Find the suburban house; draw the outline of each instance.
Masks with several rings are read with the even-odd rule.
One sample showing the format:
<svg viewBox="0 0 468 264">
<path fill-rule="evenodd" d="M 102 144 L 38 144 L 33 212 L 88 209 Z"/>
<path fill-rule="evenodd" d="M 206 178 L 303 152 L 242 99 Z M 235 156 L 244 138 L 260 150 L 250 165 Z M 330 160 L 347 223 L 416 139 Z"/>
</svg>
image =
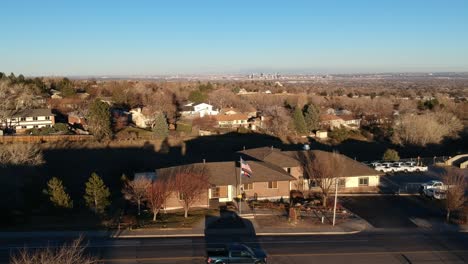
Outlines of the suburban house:
<svg viewBox="0 0 468 264">
<path fill-rule="evenodd" d="M 131 109 L 129 112 L 131 117 L 131 121 L 138 127 L 142 128 L 146 128 L 151 126 L 151 122 L 153 119 L 149 117 L 149 112 L 147 108 L 143 108 L 139 107 L 137 108 Z"/>
<path fill-rule="evenodd" d="M 72 113 L 68 113 L 68 124 L 72 125 L 73 126 L 77 126 L 87 130 L 88 127 L 85 116 L 84 115 L 77 112 L 70 112 Z"/>
<path fill-rule="evenodd" d="M 360 128 L 361 120 L 360 118 L 357 118 L 352 115 L 341 115 L 340 117 L 343 121 L 344 124 L 343 125 L 349 128 L 354 129 L 358 129 Z"/>
<path fill-rule="evenodd" d="M 303 175 L 300 160 L 300 153 L 304 151 L 282 151 L 278 149 L 270 147 L 264 147 L 240 151 L 239 153 L 246 155 L 245 159 L 249 160 L 253 159 L 276 165 L 280 167 L 295 179 L 291 182 L 291 189 L 304 190 L 314 190 L 314 184 L 308 177 Z M 342 159 L 342 164 L 339 166 L 343 166 L 344 174 L 338 181 L 338 186 L 344 191 L 351 192 L 365 190 L 379 186 L 381 173 L 344 155 L 339 154 Z M 311 154 L 323 157 L 327 155 L 333 155 L 333 153 L 319 150 L 310 150 Z"/>
<path fill-rule="evenodd" d="M 333 114 L 321 114 L 319 118 L 319 125 L 322 127 L 331 129 L 338 128 L 339 128 L 344 124 L 344 120 L 337 116 Z"/>
<path fill-rule="evenodd" d="M 52 127 L 55 123 L 55 118 L 50 109 L 26 109 L 18 112 L 11 117 L 7 118 L 6 122 L 8 126 L 15 129 L 17 133 L 21 133 L 26 131 L 28 129 L 37 128 Z"/>
<path fill-rule="evenodd" d="M 198 207 L 209 207 L 211 201 L 228 202 L 232 201 L 241 194 L 248 199 L 288 199 L 292 190 L 309 191 L 319 191 L 314 182 L 303 175 L 301 165 L 298 156 L 305 151 L 284 151 L 271 147 L 262 147 L 238 152 L 251 168 L 252 172 L 252 177 L 240 176 L 240 166 L 238 161 L 212 162 L 197 163 L 171 167 L 158 169 L 153 172 L 136 173 L 135 178 L 143 177 L 153 180 L 160 178 L 174 177 L 178 173 L 191 166 L 203 168 L 207 176 L 210 185 L 193 206 Z M 339 166 L 344 166 L 344 175 L 337 180 L 341 192 L 365 191 L 378 186 L 380 182 L 380 173 L 361 163 L 339 154 L 343 158 Z M 177 193 L 173 193 L 166 203 L 166 209 L 175 209 L 182 207 Z M 334 155 L 330 152 L 315 150 L 310 150 L 311 154 L 319 156 Z M 187 178 L 187 185 L 193 179 Z"/>
<path fill-rule="evenodd" d="M 223 128 L 230 128 L 247 127 L 249 126 L 248 119 L 249 119 L 248 115 L 244 114 L 222 114 L 215 116 L 215 117 L 218 127 Z"/>
<path fill-rule="evenodd" d="M 247 111 L 241 111 L 235 108 L 229 107 L 231 108 L 223 108 L 219 110 L 219 114 L 221 115 L 223 114 L 227 115 L 240 114 L 246 114 L 249 118 L 256 117 L 257 115 L 257 111 L 253 108 L 252 108 Z"/>
<path fill-rule="evenodd" d="M 319 116 L 319 122 L 320 126 L 331 129 L 339 128 L 343 126 L 350 129 L 359 129 L 361 123 L 361 119 L 357 118 L 352 115 L 340 115 L 340 116 L 329 114 L 324 114 Z"/>
<path fill-rule="evenodd" d="M 342 154 L 336 154 L 340 156 L 341 160 L 340 164 L 334 164 L 334 166 L 340 166 L 343 170 L 343 175 L 338 179 L 338 187 L 341 192 L 352 192 L 369 191 L 373 190 L 380 185 L 380 176 L 383 174 L 371 168 L 360 162 L 354 160 Z M 312 191 L 319 189 L 314 182 L 307 176 L 299 175 L 304 178 L 307 184 L 304 184 L 304 190 L 308 189 Z M 334 154 L 330 152 L 318 150 L 310 150 L 311 154 L 315 155 L 321 158 L 325 158 Z M 299 157 L 301 151 L 285 151 L 284 153 L 289 156 L 295 158 Z M 333 169 L 337 171 L 339 167 Z M 298 170 L 292 170 L 292 172 L 296 172 Z"/>
<path fill-rule="evenodd" d="M 213 106 L 209 104 L 205 103 L 196 104 L 192 103 L 187 103 L 189 104 L 185 104 L 182 108 L 181 115 L 187 117 L 203 117 L 207 115 L 216 115 L 220 112 L 216 110 L 213 110 Z"/>
<path fill-rule="evenodd" d="M 289 198 L 290 192 L 290 181 L 295 179 L 279 167 L 271 164 L 259 161 L 251 161 L 248 163 L 253 172 L 252 177 L 240 176 L 239 162 L 231 161 L 225 162 L 211 162 L 191 164 L 159 169 L 154 173 L 150 172 L 142 173 L 136 173 L 134 178 L 145 177 L 154 180 L 160 177 L 169 177 L 173 176 L 184 167 L 189 166 L 203 166 L 209 182 L 211 186 L 199 197 L 194 206 L 199 207 L 208 207 L 211 199 L 221 202 L 227 202 L 232 201 L 243 192 L 247 198 L 268 199 L 272 199 Z M 173 209 L 180 208 L 181 206 L 177 193 L 173 193 L 166 203 L 166 209 Z M 187 178 L 187 184 L 190 184 L 191 179 Z"/>
</svg>

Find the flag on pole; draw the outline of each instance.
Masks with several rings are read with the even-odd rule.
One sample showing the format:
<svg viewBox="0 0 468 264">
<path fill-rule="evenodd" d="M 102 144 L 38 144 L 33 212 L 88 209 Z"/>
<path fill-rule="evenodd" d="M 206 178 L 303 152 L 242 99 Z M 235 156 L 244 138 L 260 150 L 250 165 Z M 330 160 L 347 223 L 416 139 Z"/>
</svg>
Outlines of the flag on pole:
<svg viewBox="0 0 468 264">
<path fill-rule="evenodd" d="M 241 157 L 240 161 L 241 165 L 241 174 L 245 176 L 250 178 L 252 175 L 252 171 L 250 167 L 247 163 L 248 162 L 244 161 Z"/>
</svg>

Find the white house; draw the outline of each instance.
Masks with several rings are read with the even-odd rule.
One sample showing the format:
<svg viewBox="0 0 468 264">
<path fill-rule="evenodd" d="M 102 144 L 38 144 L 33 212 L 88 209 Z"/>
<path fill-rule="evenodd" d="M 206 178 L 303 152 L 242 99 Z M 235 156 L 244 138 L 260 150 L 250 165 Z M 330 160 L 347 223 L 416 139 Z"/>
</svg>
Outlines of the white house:
<svg viewBox="0 0 468 264">
<path fill-rule="evenodd" d="M 181 114 L 182 116 L 191 117 L 203 117 L 207 115 L 216 115 L 220 112 L 218 110 L 214 110 L 212 105 L 205 103 L 196 104 L 192 103 L 187 103 L 189 104 L 184 105 L 182 109 Z"/>
<path fill-rule="evenodd" d="M 148 117 L 148 115 L 145 110 L 139 107 L 140 108 L 135 108 L 130 110 L 129 113 L 130 113 L 132 122 L 138 127 L 142 128 L 146 128 L 151 126 L 151 124 L 150 124 L 153 119 Z"/>
<path fill-rule="evenodd" d="M 25 109 L 15 114 L 11 117 L 6 119 L 7 126 L 15 129 L 18 134 L 25 131 L 28 129 L 37 128 L 52 127 L 55 123 L 55 118 L 50 109 Z"/>
</svg>

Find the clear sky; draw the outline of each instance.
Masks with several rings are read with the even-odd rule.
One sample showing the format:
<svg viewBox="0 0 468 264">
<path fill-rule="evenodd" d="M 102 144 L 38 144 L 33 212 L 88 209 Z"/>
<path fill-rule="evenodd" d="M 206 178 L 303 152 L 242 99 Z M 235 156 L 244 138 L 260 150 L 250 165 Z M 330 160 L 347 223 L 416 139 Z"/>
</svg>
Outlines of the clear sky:
<svg viewBox="0 0 468 264">
<path fill-rule="evenodd" d="M 69 1 L 6 0 L 0 2 L 0 72 L 22 73 L 29 75 L 126 75 L 212 73 L 281 72 L 324 73 L 443 71 L 468 71 L 468 0 L 441 0 L 303 0 L 264 1 L 256 0 L 182 0 L 140 1 L 136 0 L 120 1 L 89 0 Z"/>
</svg>

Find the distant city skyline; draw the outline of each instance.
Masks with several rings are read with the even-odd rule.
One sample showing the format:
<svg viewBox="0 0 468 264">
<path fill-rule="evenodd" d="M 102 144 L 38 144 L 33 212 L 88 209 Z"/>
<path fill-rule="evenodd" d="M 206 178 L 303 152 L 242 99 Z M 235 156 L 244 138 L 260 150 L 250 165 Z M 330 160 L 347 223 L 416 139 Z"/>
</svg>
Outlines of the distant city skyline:
<svg viewBox="0 0 468 264">
<path fill-rule="evenodd" d="M 2 28 L 0 47 L 0 72 L 39 76 L 47 75 L 66 76 L 113 76 L 193 74 L 247 74 L 255 72 L 291 74 L 297 73 L 320 74 L 411 72 L 468 72 L 468 11 L 468 2 L 460 0 L 438 1 L 405 1 L 401 0 L 387 1 L 245 1 L 133 1 L 47 1 L 20 0 L 2 2 L 0 21 Z"/>
</svg>

